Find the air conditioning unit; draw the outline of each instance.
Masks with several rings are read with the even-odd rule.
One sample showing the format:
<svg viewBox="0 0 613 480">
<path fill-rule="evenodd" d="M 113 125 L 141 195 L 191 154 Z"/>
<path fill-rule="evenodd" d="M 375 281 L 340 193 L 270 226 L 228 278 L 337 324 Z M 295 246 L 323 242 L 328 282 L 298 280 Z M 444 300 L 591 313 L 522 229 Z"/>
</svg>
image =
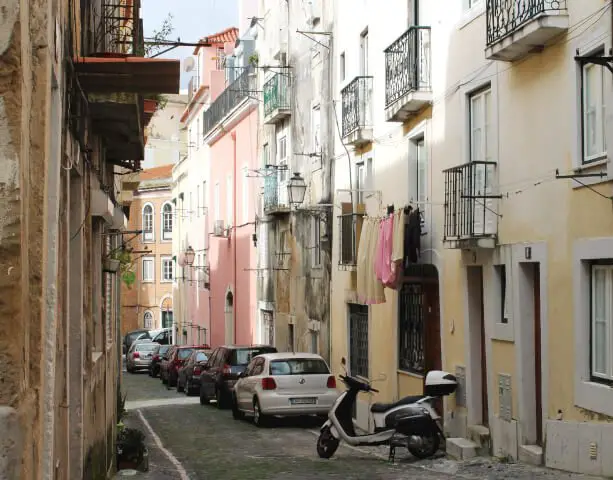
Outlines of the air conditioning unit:
<svg viewBox="0 0 613 480">
<path fill-rule="evenodd" d="M 214 236 L 219 237 L 224 237 L 225 235 L 225 229 L 224 220 L 216 220 L 214 224 Z"/>
</svg>

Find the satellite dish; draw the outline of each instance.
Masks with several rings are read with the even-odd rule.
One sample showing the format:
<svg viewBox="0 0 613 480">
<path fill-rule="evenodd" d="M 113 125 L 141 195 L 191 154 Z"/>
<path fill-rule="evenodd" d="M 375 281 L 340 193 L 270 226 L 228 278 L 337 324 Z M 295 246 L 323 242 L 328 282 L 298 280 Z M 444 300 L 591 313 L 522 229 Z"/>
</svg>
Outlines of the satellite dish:
<svg viewBox="0 0 613 480">
<path fill-rule="evenodd" d="M 184 72 L 190 72 L 194 69 L 195 65 L 195 61 L 193 57 L 192 56 L 188 56 L 190 57 L 185 58 L 184 63 Z"/>
</svg>

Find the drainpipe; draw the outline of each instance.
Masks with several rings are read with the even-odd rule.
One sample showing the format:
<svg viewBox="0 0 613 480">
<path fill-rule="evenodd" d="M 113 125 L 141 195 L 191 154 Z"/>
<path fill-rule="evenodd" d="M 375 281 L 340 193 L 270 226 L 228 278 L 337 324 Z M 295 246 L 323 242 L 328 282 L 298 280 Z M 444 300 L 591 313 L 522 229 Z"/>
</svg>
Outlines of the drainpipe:
<svg viewBox="0 0 613 480">
<path fill-rule="evenodd" d="M 238 303 L 237 300 L 237 254 L 236 238 L 237 204 L 236 198 L 237 188 L 237 151 L 236 132 L 232 131 L 231 136 L 233 143 L 233 222 L 230 240 L 233 251 L 234 259 L 233 264 L 233 283 L 234 287 L 233 298 L 233 308 L 232 306 L 234 328 L 233 329 L 234 343 L 237 344 L 237 314 L 236 316 Z M 234 241 L 232 241 L 232 232 L 234 235 Z"/>
</svg>

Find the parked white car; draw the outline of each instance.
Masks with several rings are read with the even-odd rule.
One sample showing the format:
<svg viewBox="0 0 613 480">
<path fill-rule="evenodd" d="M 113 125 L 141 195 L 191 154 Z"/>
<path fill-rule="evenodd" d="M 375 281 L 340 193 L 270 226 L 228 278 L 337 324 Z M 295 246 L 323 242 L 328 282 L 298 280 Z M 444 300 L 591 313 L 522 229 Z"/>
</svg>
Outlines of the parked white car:
<svg viewBox="0 0 613 480">
<path fill-rule="evenodd" d="M 336 388 L 336 382 L 327 364 L 320 355 L 309 353 L 273 353 L 259 355 L 253 358 L 236 383 L 232 395 L 232 411 L 235 419 L 241 419 L 246 415 L 252 416 L 257 426 L 265 426 L 271 416 L 279 416 L 326 415 L 339 394 Z"/>
</svg>

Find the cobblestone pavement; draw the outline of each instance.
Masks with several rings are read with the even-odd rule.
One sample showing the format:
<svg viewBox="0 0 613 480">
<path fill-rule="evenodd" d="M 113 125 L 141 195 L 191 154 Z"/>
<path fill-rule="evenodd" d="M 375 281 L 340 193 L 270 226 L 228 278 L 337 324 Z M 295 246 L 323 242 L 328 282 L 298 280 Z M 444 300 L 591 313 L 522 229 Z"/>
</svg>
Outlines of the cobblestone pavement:
<svg viewBox="0 0 613 480">
<path fill-rule="evenodd" d="M 146 375 L 124 375 L 124 388 L 134 409 L 129 412 L 125 421 L 129 425 L 142 429 L 147 436 L 150 453 L 150 472 L 133 477 L 157 480 L 172 479 L 190 480 L 223 478 L 230 480 L 287 480 L 346 479 L 401 480 L 410 479 L 441 480 L 455 478 L 474 480 L 499 479 L 540 480 L 594 478 L 481 458 L 470 461 L 458 462 L 445 458 L 442 453 L 438 458 L 426 461 L 417 461 L 405 450 L 398 447 L 394 466 L 387 462 L 388 449 L 383 447 L 357 449 L 342 445 L 331 460 L 319 459 L 315 450 L 318 426 L 311 421 L 278 421 L 269 429 L 259 429 L 248 421 L 234 421 L 229 410 L 219 411 L 215 405 L 200 406 L 197 397 L 187 397 L 165 388 L 158 379 L 152 379 Z M 153 430 L 161 443 L 181 464 L 178 468 L 150 434 L 149 427 Z M 148 406 L 155 400 L 166 405 Z"/>
</svg>

